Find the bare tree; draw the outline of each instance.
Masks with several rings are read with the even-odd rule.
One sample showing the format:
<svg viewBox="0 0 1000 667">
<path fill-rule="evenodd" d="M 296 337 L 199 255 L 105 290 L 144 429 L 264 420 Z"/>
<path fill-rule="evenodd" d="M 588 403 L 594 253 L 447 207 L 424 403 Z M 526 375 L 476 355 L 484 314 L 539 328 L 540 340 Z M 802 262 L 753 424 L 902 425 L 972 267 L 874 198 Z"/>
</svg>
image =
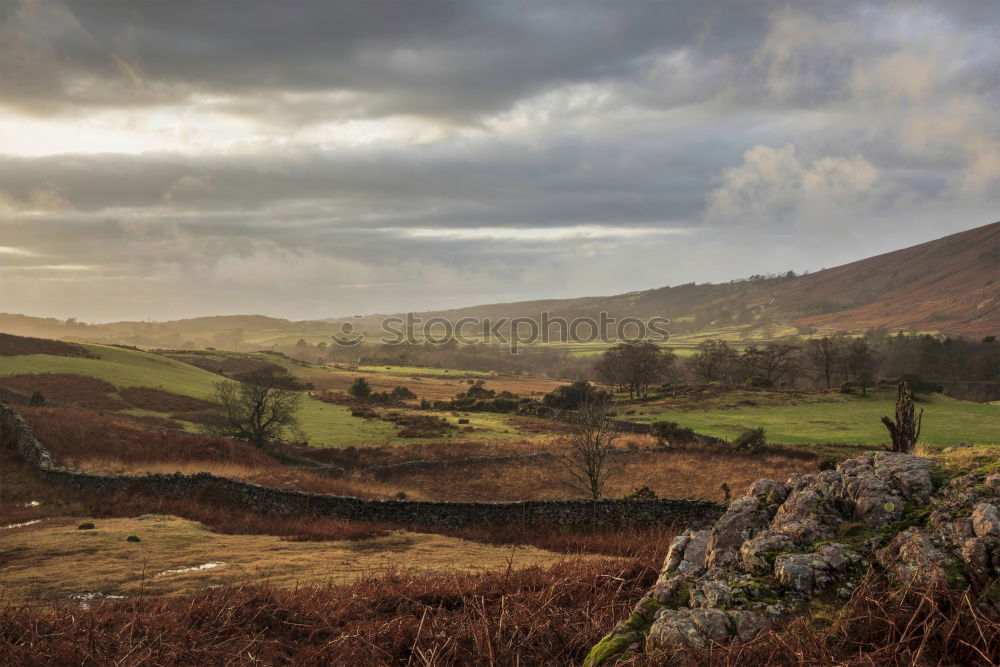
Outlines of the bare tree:
<svg viewBox="0 0 1000 667">
<path fill-rule="evenodd" d="M 730 379 L 737 355 L 724 340 L 706 340 L 699 344 L 697 352 L 688 359 L 688 366 L 692 373 L 708 382 Z"/>
<path fill-rule="evenodd" d="M 747 347 L 742 356 L 742 361 L 749 371 L 771 382 L 778 383 L 785 379 L 793 379 L 798 373 L 797 355 L 798 347 L 794 345 L 775 343 L 770 343 L 761 348 L 753 344 Z"/>
<path fill-rule="evenodd" d="M 676 357 L 670 350 L 666 350 L 653 343 L 642 343 L 622 343 L 605 351 L 595 365 L 595 370 L 601 379 L 616 389 L 628 392 L 630 398 L 647 396 L 650 388 L 654 385 L 664 381 L 671 373 Z"/>
<path fill-rule="evenodd" d="M 214 398 L 216 418 L 204 428 L 211 435 L 227 437 L 261 446 L 280 437 L 284 429 L 297 425 L 296 414 L 301 404 L 302 396 L 300 384 L 285 369 L 269 367 L 241 375 L 242 382 L 226 381 L 216 384 Z"/>
<path fill-rule="evenodd" d="M 875 378 L 878 371 L 880 360 L 876 351 L 865 339 L 858 338 L 851 341 L 844 354 L 844 361 L 845 375 L 862 389 L 862 395 L 866 394 L 867 388 L 875 385 Z"/>
<path fill-rule="evenodd" d="M 810 339 L 807 349 L 807 356 L 813 367 L 824 380 L 827 389 L 831 389 L 831 378 L 842 353 L 842 347 L 838 339 L 825 336 L 819 339 Z"/>
<path fill-rule="evenodd" d="M 610 416 L 607 402 L 589 402 L 582 406 L 575 421 L 571 423 L 570 432 L 559 441 L 557 461 L 565 475 L 565 484 L 572 490 L 595 500 L 600 498 L 608 481 L 621 471 L 620 459 L 616 460 L 614 442 L 622 434 L 615 420 Z"/>
</svg>

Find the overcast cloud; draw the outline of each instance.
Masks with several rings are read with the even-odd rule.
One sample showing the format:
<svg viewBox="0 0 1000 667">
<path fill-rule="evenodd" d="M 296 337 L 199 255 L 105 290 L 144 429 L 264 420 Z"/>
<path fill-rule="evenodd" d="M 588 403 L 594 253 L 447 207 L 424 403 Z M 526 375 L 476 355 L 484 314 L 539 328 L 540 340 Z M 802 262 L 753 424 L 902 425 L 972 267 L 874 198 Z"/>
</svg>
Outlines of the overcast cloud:
<svg viewBox="0 0 1000 667">
<path fill-rule="evenodd" d="M 0 0 L 0 311 L 104 321 L 251 312 L 296 318 L 424 309 L 533 298 L 609 294 L 693 281 L 723 281 L 756 273 L 836 265 L 1000 220 L 1000 4 L 994 0 L 918 2 L 808 2 L 505 0 L 224 1 Z"/>
</svg>

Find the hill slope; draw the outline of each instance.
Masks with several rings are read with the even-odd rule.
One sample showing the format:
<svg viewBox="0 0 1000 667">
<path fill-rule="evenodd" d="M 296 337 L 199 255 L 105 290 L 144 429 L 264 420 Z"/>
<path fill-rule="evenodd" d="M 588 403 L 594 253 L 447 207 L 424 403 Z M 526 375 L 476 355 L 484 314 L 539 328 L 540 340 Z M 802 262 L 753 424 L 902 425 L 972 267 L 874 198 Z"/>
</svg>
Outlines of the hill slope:
<svg viewBox="0 0 1000 667">
<path fill-rule="evenodd" d="M 691 332 L 730 326 L 758 327 L 767 324 L 782 324 L 807 328 L 861 330 L 876 327 L 937 331 L 976 337 L 1000 332 L 1000 221 L 926 243 L 803 276 L 754 279 L 721 284 L 683 285 L 614 296 L 495 304 L 424 314 L 455 319 L 465 316 L 496 317 L 536 316 L 543 311 L 564 317 L 593 316 L 602 311 L 618 316 L 648 317 L 658 315 L 672 318 L 674 331 Z"/>
</svg>

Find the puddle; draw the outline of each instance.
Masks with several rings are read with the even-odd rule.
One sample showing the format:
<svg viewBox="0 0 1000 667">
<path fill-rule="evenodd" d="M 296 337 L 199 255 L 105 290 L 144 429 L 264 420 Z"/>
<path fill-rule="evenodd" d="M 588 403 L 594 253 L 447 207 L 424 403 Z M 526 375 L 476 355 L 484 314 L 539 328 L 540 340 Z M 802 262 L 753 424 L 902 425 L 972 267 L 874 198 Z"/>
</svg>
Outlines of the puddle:
<svg viewBox="0 0 1000 667">
<path fill-rule="evenodd" d="M 75 594 L 70 596 L 70 599 L 74 601 L 77 605 L 83 609 L 90 609 L 91 603 L 102 600 L 115 600 L 124 599 L 123 595 L 106 594 L 99 592 L 87 592 L 89 593 Z"/>
<path fill-rule="evenodd" d="M 0 530 L 11 529 L 23 527 L 39 523 L 43 519 L 37 519 L 35 520 L 31 520 L 26 522 L 18 523 L 11 524 L 0 527 Z"/>
<path fill-rule="evenodd" d="M 175 574 L 211 569 L 225 565 L 223 562 L 210 562 L 199 565 L 190 567 L 170 569 L 166 570 L 155 575 L 157 577 Z"/>
</svg>

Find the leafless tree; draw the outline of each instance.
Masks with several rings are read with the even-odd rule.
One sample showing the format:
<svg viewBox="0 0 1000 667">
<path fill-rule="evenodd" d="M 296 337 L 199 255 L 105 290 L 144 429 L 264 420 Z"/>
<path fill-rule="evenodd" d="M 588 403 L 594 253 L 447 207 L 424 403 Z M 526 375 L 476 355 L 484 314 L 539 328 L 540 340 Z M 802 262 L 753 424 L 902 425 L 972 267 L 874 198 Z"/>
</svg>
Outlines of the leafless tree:
<svg viewBox="0 0 1000 667">
<path fill-rule="evenodd" d="M 622 343 L 604 352 L 595 365 L 595 370 L 600 378 L 617 390 L 628 392 L 630 398 L 646 396 L 653 385 L 664 382 L 671 373 L 675 360 L 675 356 L 672 351 L 664 349 L 653 343 L 644 342 L 640 343 Z"/>
<path fill-rule="evenodd" d="M 810 340 L 806 351 L 807 357 L 819 376 L 823 378 L 827 389 L 831 389 L 831 378 L 842 353 L 842 345 L 838 339 L 825 336 L 819 339 Z"/>
<path fill-rule="evenodd" d="M 215 419 L 204 427 L 212 435 L 227 437 L 251 443 L 260 446 L 279 438 L 284 430 L 297 424 L 296 414 L 301 404 L 302 396 L 298 382 L 283 368 L 266 368 L 240 376 L 242 382 L 226 381 L 216 384 L 214 396 L 215 410 Z"/>
<path fill-rule="evenodd" d="M 880 362 L 877 351 L 862 338 L 858 338 L 851 341 L 847 346 L 843 358 L 845 373 L 850 381 L 861 387 L 863 396 L 868 388 L 874 385 Z"/>
<path fill-rule="evenodd" d="M 775 343 L 770 343 L 762 348 L 752 344 L 746 348 L 742 356 L 742 361 L 749 371 L 774 383 L 793 378 L 798 374 L 797 352 L 799 348 L 794 345 Z"/>
<path fill-rule="evenodd" d="M 697 352 L 688 359 L 688 367 L 693 374 L 708 382 L 720 380 L 730 380 L 737 356 L 725 341 L 721 340 L 706 340 L 699 344 Z"/>
<path fill-rule="evenodd" d="M 594 401 L 584 404 L 579 411 L 576 420 L 571 423 L 570 430 L 558 443 L 557 461 L 565 476 L 565 484 L 574 491 L 595 500 L 600 498 L 608 481 L 621 471 L 621 460 L 616 454 L 614 442 L 622 433 L 609 412 L 607 403 Z"/>
</svg>

